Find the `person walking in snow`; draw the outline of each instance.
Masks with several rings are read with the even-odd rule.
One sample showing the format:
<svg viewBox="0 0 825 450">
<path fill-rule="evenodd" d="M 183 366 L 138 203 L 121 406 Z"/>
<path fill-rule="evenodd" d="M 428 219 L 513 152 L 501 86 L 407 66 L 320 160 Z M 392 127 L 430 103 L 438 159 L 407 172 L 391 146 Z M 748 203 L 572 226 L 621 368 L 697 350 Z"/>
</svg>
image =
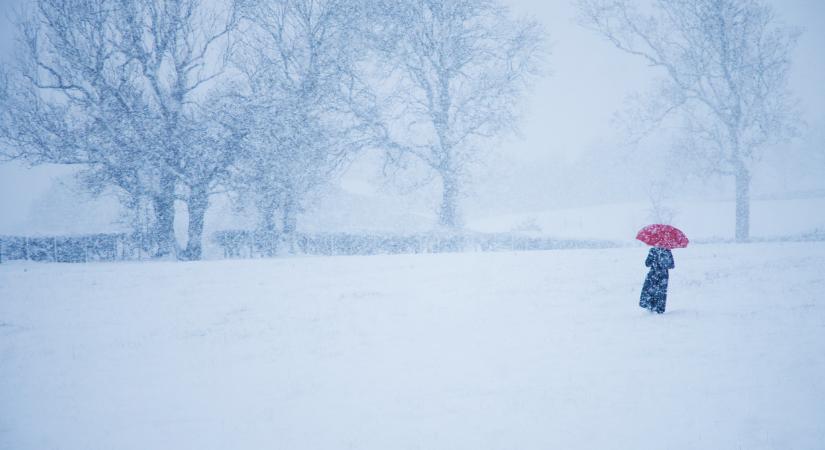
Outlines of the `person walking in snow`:
<svg viewBox="0 0 825 450">
<path fill-rule="evenodd" d="M 666 301 L 669 276 L 667 272 L 675 267 L 672 252 L 668 249 L 653 246 L 650 250 L 645 262 L 645 266 L 650 268 L 645 280 L 640 297 L 640 307 L 648 309 L 659 314 L 665 313 Z"/>
<path fill-rule="evenodd" d="M 636 239 L 652 246 L 645 262 L 646 266 L 650 268 L 643 286 L 640 298 L 640 307 L 648 309 L 661 315 L 665 310 L 668 285 L 668 270 L 675 268 L 671 249 L 687 247 L 689 241 L 686 235 L 680 230 L 670 225 L 660 224 L 652 224 L 641 229 L 637 234 Z"/>
</svg>

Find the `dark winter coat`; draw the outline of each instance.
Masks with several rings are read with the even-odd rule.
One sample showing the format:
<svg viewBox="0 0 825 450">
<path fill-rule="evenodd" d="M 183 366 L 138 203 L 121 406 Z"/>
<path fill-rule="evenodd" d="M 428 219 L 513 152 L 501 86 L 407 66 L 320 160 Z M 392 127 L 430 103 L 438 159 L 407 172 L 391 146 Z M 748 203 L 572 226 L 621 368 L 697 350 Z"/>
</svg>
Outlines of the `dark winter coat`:
<svg viewBox="0 0 825 450">
<path fill-rule="evenodd" d="M 668 270 L 675 267 L 671 251 L 663 248 L 652 247 L 644 264 L 651 269 L 647 275 L 640 297 L 640 306 L 649 309 L 658 313 L 662 313 L 665 311 L 668 281 Z"/>
</svg>

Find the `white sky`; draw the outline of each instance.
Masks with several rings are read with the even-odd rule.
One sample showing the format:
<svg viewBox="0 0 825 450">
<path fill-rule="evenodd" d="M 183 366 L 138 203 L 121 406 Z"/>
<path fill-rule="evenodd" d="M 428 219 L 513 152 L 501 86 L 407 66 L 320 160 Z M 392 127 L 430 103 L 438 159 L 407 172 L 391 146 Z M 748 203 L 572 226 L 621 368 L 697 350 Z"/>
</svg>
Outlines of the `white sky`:
<svg viewBox="0 0 825 450">
<path fill-rule="evenodd" d="M 613 134 L 612 116 L 630 92 L 644 89 L 649 79 L 655 72 L 638 59 L 620 52 L 596 34 L 577 25 L 574 20 L 575 12 L 572 0 L 551 1 L 543 0 L 510 0 L 514 10 L 535 18 L 545 24 L 554 44 L 550 62 L 553 74 L 540 82 L 532 97 L 531 113 L 523 124 L 525 139 L 519 146 L 524 149 L 515 153 L 528 158 L 541 158 L 547 155 L 573 154 Z M 821 127 L 825 118 L 825 87 L 822 75 L 825 71 L 825 0 L 773 0 L 773 4 L 780 18 L 790 25 L 804 27 L 804 32 L 797 46 L 791 78 L 791 87 L 802 99 L 807 111 L 806 117 L 811 126 Z"/>
</svg>

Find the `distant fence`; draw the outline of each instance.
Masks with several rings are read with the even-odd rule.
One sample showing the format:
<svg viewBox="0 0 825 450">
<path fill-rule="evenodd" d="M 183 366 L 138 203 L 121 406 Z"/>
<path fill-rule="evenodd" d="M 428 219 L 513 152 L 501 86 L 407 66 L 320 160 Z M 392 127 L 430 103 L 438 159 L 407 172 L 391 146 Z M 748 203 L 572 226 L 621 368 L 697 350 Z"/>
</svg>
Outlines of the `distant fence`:
<svg viewBox="0 0 825 450">
<path fill-rule="evenodd" d="M 295 233 L 288 235 L 242 230 L 225 230 L 212 234 L 212 241 L 222 252 L 224 258 L 246 258 L 269 257 L 287 254 L 320 255 L 361 255 L 435 253 L 473 251 L 518 251 L 575 248 L 607 248 L 621 246 L 615 242 L 591 240 L 564 240 L 510 233 L 494 234 L 468 233 L 424 233 L 403 235 L 391 234 L 321 233 Z M 70 263 L 101 261 L 138 260 L 152 257 L 145 248 L 147 244 L 138 237 L 125 233 L 70 236 L 0 236 L 0 263 L 17 260 Z"/>
<path fill-rule="evenodd" d="M 212 234 L 211 241 L 222 253 L 223 258 L 248 258 L 271 257 L 288 254 L 309 255 L 362 255 L 436 253 L 474 251 L 479 252 L 614 248 L 627 246 L 627 243 L 603 240 L 579 240 L 551 238 L 521 233 L 419 233 L 415 234 L 319 233 L 294 233 L 290 235 L 242 230 L 225 230 Z M 47 262 L 80 262 L 151 259 L 150 241 L 128 233 L 111 233 L 74 236 L 47 236 L 29 237 L 0 235 L 0 263 L 13 260 L 23 260 Z M 825 230 L 817 229 L 811 232 L 790 236 L 767 238 L 753 237 L 750 242 L 784 242 L 825 241 Z M 734 243 L 731 239 L 696 239 L 693 244 Z"/>
<path fill-rule="evenodd" d="M 0 236 L 0 263 L 13 260 L 24 260 L 46 262 L 72 262 L 109 261 L 133 259 L 139 259 L 145 254 L 140 250 L 139 241 L 124 233 L 114 234 L 96 234 L 72 236 L 40 236 L 36 237 L 16 236 Z"/>
<path fill-rule="evenodd" d="M 318 233 L 295 233 L 289 236 L 243 230 L 225 230 L 213 234 L 212 241 L 222 249 L 224 258 L 244 258 L 265 257 L 285 253 L 312 255 L 357 255 L 435 253 L 473 251 L 519 251 L 582 248 L 610 248 L 622 246 L 617 242 L 594 240 L 566 240 L 512 233 L 485 234 L 481 233 L 427 233 L 400 235 L 396 234 Z"/>
</svg>

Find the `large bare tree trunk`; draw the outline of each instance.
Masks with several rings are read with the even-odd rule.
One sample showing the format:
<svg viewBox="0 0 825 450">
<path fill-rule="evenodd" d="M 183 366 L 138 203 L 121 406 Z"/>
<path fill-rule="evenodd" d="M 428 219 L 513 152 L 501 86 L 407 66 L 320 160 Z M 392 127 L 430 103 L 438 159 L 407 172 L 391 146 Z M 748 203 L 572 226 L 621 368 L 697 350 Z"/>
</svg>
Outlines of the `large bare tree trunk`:
<svg viewBox="0 0 825 450">
<path fill-rule="evenodd" d="M 260 202 L 258 205 L 259 220 L 258 229 L 255 235 L 255 241 L 261 252 L 268 257 L 274 257 L 277 251 L 277 242 L 278 230 L 275 215 L 277 209 L 276 200 L 269 199 Z"/>
<path fill-rule="evenodd" d="M 189 198 L 187 200 L 187 206 L 189 215 L 188 226 L 188 238 L 187 247 L 184 253 L 185 258 L 189 260 L 200 260 L 202 256 L 202 237 L 204 218 L 209 205 L 208 193 L 206 189 L 202 187 L 195 187 L 191 189 Z"/>
<path fill-rule="evenodd" d="M 284 201 L 282 207 L 282 230 L 287 246 L 287 251 L 291 254 L 295 254 L 296 250 L 295 245 L 295 232 L 297 228 L 297 219 L 298 205 L 292 192 L 288 191 L 285 194 Z"/>
<path fill-rule="evenodd" d="M 292 193 L 285 193 L 285 200 L 282 207 L 282 229 L 284 234 L 291 234 L 297 229 L 296 204 Z"/>
<path fill-rule="evenodd" d="M 169 175 L 163 175 L 161 179 L 161 184 L 159 192 L 152 197 L 153 208 L 155 215 L 155 221 L 152 239 L 156 242 L 158 246 L 154 257 L 163 257 L 172 254 L 175 249 L 175 242 L 174 223 L 175 213 L 174 200 L 175 182 L 173 177 Z"/>
<path fill-rule="evenodd" d="M 736 203 L 735 207 L 736 211 L 735 222 L 735 238 L 737 242 L 745 242 L 749 240 L 750 207 L 750 175 L 748 169 L 741 163 L 735 173 Z"/>
<path fill-rule="evenodd" d="M 442 185 L 443 183 L 442 198 L 439 213 L 439 224 L 444 227 L 453 230 L 459 228 L 458 203 L 458 195 L 459 191 L 458 182 L 453 174 L 447 173 L 442 173 Z"/>
</svg>

